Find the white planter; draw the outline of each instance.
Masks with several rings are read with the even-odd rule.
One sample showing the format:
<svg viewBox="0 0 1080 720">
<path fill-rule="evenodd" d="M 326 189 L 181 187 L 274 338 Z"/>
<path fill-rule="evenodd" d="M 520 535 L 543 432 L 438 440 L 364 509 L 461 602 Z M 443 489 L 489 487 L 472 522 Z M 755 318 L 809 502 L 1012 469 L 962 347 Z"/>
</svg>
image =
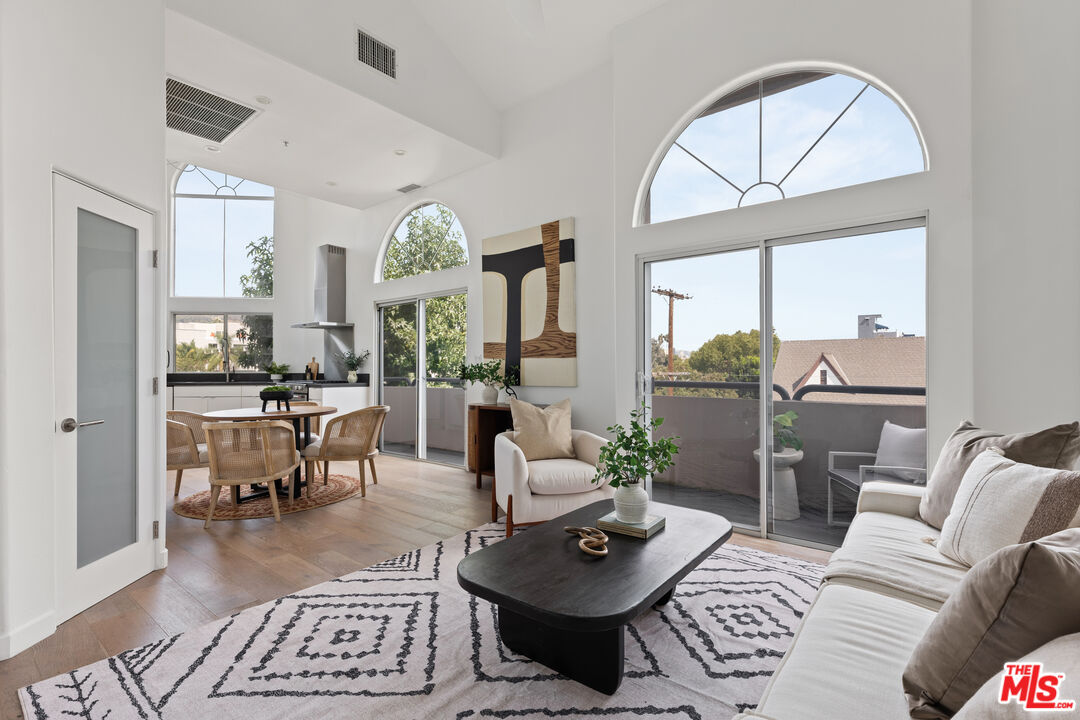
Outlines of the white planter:
<svg viewBox="0 0 1080 720">
<path fill-rule="evenodd" d="M 270 374 L 270 377 L 269 375 L 271 381 L 279 381 L 283 380 L 283 375 L 281 374 Z"/>
<path fill-rule="evenodd" d="M 349 370 L 347 374 L 347 383 L 355 383 L 358 381 L 357 370 Z"/>
<path fill-rule="evenodd" d="M 801 461 L 804 456 L 803 452 L 785 447 L 779 452 L 773 452 L 773 484 L 771 497 L 773 508 L 773 519 L 778 520 L 795 520 L 801 517 L 795 472 L 792 466 Z M 753 456 L 760 464 L 760 450 L 753 450 Z"/>
<path fill-rule="evenodd" d="M 484 385 L 482 391 L 482 401 L 486 404 L 495 404 L 497 403 L 499 391 L 497 387 L 490 385 Z"/>
<path fill-rule="evenodd" d="M 634 485 L 620 485 L 616 490 L 613 498 L 616 516 L 619 521 L 626 523 L 644 523 L 648 512 L 649 498 L 642 482 Z"/>
</svg>

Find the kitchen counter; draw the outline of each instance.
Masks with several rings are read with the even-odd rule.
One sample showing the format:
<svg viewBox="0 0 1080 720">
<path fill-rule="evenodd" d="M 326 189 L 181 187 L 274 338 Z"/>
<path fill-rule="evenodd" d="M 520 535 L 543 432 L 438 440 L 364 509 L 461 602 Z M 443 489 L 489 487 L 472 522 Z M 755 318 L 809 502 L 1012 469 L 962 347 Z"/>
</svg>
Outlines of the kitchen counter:
<svg viewBox="0 0 1080 720">
<path fill-rule="evenodd" d="M 315 387 L 346 387 L 350 385 L 369 386 L 369 374 L 365 373 L 359 374 L 359 382 L 351 384 L 346 382 L 321 380 L 313 381 L 306 381 L 301 374 L 290 374 L 280 381 L 271 381 L 267 375 L 253 373 L 254 377 L 241 376 L 240 378 L 226 381 L 223 373 L 168 373 L 166 385 L 170 387 L 179 386 L 258 386 L 262 387 L 275 384 L 303 384 Z"/>
</svg>

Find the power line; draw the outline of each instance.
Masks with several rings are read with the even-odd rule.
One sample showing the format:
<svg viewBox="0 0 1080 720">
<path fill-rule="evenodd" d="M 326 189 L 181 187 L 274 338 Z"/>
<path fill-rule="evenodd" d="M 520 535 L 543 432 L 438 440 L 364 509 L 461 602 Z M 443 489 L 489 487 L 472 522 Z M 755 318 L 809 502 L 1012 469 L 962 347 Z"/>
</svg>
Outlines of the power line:
<svg viewBox="0 0 1080 720">
<path fill-rule="evenodd" d="M 662 296 L 667 298 L 668 308 L 668 332 L 667 336 L 668 348 L 667 369 L 670 376 L 674 373 L 674 357 L 675 353 L 674 338 L 674 305 L 675 301 L 692 299 L 691 295 L 679 292 L 672 289 L 666 289 L 658 287 L 652 287 L 652 293 Z M 668 388 L 668 395 L 673 396 L 673 388 Z"/>
</svg>

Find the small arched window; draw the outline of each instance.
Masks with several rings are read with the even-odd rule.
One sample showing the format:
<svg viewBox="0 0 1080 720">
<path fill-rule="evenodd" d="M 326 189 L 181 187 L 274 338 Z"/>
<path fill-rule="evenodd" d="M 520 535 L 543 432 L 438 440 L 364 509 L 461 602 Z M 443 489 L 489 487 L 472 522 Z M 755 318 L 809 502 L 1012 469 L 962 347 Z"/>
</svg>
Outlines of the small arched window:
<svg viewBox="0 0 1080 720">
<path fill-rule="evenodd" d="M 853 185 L 922 171 L 927 168 L 920 138 L 910 118 L 896 101 L 868 82 L 839 73 L 803 71 L 762 78 L 725 95 L 706 107 L 679 135 L 658 165 L 640 211 L 642 223 L 660 222 Z"/>
<path fill-rule="evenodd" d="M 382 268 L 382 280 L 391 280 L 468 265 L 468 254 L 466 238 L 460 222 L 452 211 L 443 204 L 432 202 L 416 207 L 403 218 L 395 230 L 387 245 Z"/>
</svg>

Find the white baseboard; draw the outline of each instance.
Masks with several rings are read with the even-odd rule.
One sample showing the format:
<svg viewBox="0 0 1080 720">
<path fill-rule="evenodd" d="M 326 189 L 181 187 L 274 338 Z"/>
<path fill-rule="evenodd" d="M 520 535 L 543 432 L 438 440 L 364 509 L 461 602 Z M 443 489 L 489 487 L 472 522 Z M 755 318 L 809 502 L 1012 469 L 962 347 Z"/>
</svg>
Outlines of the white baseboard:
<svg viewBox="0 0 1080 720">
<path fill-rule="evenodd" d="M 0 635 L 0 660 L 8 659 L 16 655 L 53 634 L 56 630 L 55 611 L 50 610 L 6 633 Z"/>
</svg>

